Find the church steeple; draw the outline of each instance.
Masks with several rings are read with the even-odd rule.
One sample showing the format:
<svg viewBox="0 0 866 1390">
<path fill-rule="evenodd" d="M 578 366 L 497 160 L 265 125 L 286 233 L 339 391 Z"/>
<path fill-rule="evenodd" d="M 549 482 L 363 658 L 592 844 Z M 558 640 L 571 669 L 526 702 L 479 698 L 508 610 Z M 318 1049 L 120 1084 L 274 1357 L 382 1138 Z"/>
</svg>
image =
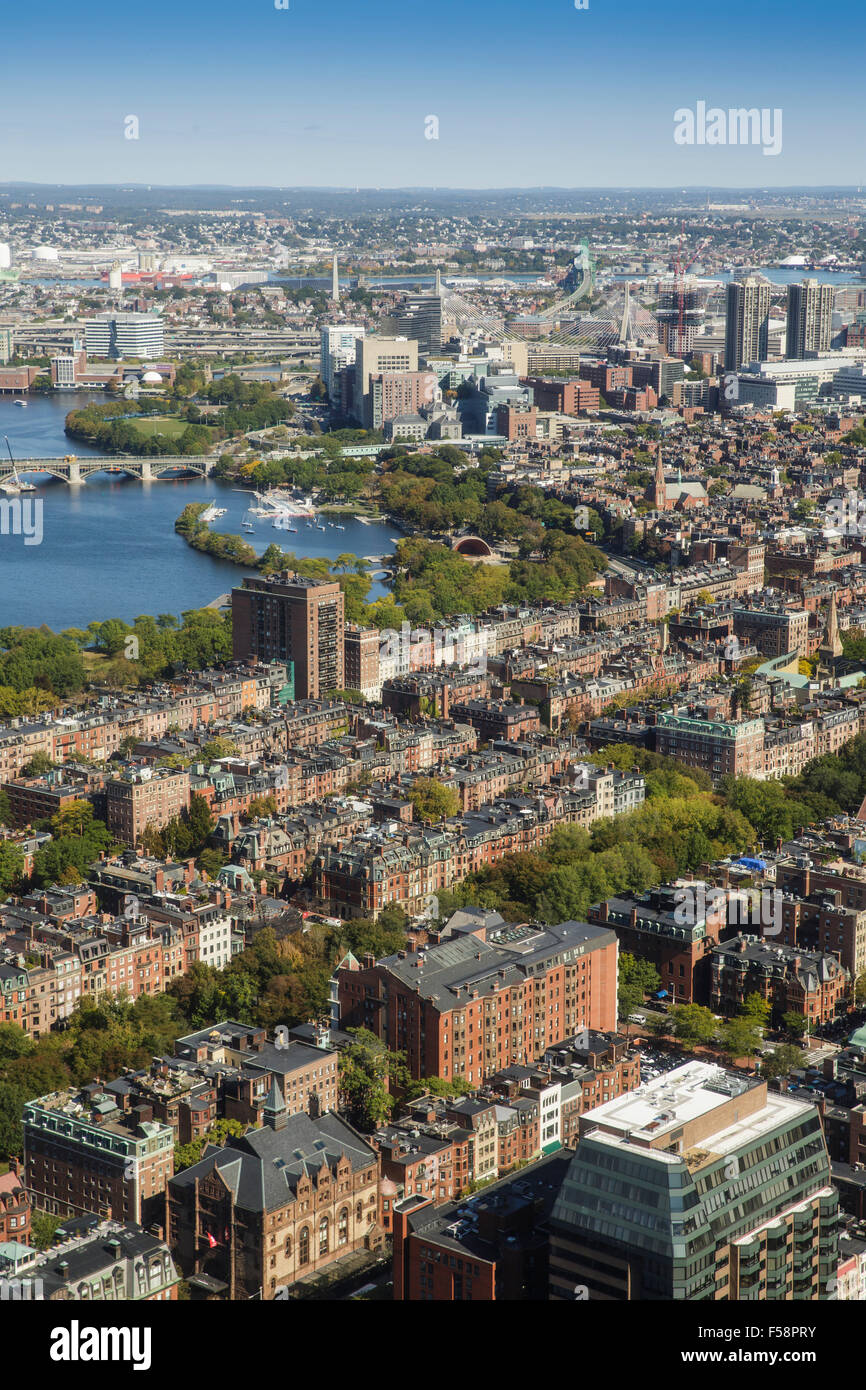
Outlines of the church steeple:
<svg viewBox="0 0 866 1390">
<path fill-rule="evenodd" d="M 661 441 L 656 444 L 656 461 L 654 479 L 648 491 L 648 497 L 655 507 L 664 510 L 667 502 L 667 490 L 665 480 Z"/>
<path fill-rule="evenodd" d="M 836 597 L 835 588 L 831 594 L 829 603 L 828 614 L 823 640 L 819 650 L 822 654 L 826 653 L 833 658 L 837 658 L 843 654 L 843 647 L 839 633 Z"/>
<path fill-rule="evenodd" d="M 262 1114 L 264 1124 L 276 1131 L 286 1128 L 288 1113 L 284 1097 L 275 1075 L 272 1079 L 271 1087 Z"/>
<path fill-rule="evenodd" d="M 836 660 L 843 654 L 843 647 L 839 633 L 836 598 L 835 589 L 831 594 L 829 603 L 827 620 L 822 641 L 817 651 L 818 661 L 816 676 L 820 678 L 830 678 L 834 676 Z"/>
</svg>

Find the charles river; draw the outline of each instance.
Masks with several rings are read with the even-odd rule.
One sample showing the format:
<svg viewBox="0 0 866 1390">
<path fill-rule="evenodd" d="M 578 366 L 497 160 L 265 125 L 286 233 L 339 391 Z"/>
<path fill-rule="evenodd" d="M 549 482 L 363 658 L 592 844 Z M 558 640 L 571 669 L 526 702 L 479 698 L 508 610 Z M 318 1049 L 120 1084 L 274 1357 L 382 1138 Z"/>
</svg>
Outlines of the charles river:
<svg viewBox="0 0 866 1390">
<path fill-rule="evenodd" d="M 15 407 L 12 396 L 0 396 L 0 448 L 7 459 L 6 435 L 21 476 L 37 485 L 38 491 L 23 496 L 42 499 L 42 543 L 26 545 L 24 535 L 0 534 L 0 625 L 47 626 L 57 631 L 115 617 L 130 621 L 140 614 L 180 613 L 184 610 L 205 606 L 240 582 L 244 569 L 193 550 L 173 529 L 175 520 L 187 503 L 215 501 L 227 514 L 211 524 L 213 530 L 240 533 L 259 554 L 272 542 L 299 555 L 334 557 L 342 553 L 381 556 L 393 551 L 394 524 L 363 524 L 347 516 L 336 518 L 345 530 L 308 528 L 303 519 L 296 519 L 297 533 L 274 529 L 271 522 L 254 517 L 255 533 L 242 533 L 241 523 L 251 498 L 228 484 L 196 478 L 162 480 L 144 484 L 123 475 L 95 474 L 78 488 L 26 471 L 26 458 L 94 455 L 100 452 L 64 436 L 65 414 L 102 395 L 64 391 L 59 393 L 27 396 L 27 408 Z M 386 591 L 379 582 L 373 582 L 371 599 Z"/>
</svg>

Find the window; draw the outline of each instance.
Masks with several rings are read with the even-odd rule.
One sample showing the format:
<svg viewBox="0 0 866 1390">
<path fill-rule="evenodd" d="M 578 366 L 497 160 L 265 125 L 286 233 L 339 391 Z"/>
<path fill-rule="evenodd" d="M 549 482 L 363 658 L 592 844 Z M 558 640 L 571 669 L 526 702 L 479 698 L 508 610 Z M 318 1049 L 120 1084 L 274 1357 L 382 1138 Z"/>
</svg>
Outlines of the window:
<svg viewBox="0 0 866 1390">
<path fill-rule="evenodd" d="M 348 1208 L 344 1207 L 339 1213 L 338 1228 L 338 1245 L 342 1246 L 346 1244 L 348 1240 Z"/>
<path fill-rule="evenodd" d="M 308 1227 L 305 1226 L 301 1231 L 299 1238 L 298 1257 L 298 1261 L 299 1265 L 306 1265 L 309 1261 L 310 1233 Z"/>
<path fill-rule="evenodd" d="M 319 1225 L 319 1255 L 322 1256 L 328 1253 L 329 1239 L 329 1221 L 327 1216 L 322 1216 Z"/>
<path fill-rule="evenodd" d="M 363 1218 L 363 1202 L 359 1199 L 356 1204 L 355 1215 L 356 1222 L 361 1222 Z"/>
</svg>

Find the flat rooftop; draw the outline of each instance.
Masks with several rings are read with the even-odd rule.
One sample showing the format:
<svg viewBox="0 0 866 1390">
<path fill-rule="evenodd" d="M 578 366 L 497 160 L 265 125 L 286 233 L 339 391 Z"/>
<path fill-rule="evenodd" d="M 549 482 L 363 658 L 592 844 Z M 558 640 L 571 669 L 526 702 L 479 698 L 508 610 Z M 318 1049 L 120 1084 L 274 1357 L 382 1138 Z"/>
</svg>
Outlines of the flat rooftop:
<svg viewBox="0 0 866 1390">
<path fill-rule="evenodd" d="M 724 1105 L 735 1095 L 746 1091 L 753 1084 L 750 1078 L 739 1076 L 713 1064 L 695 1061 L 683 1065 L 595 1108 L 591 1117 L 607 1130 L 620 1133 L 625 1137 L 636 1131 L 653 1136 L 675 1129 Z"/>
<path fill-rule="evenodd" d="M 587 1127 L 586 1136 L 619 1147 L 627 1147 L 632 1137 L 640 1142 L 651 1141 L 724 1108 L 739 1095 L 744 1095 L 762 1083 L 755 1078 L 738 1074 L 712 1064 L 696 1061 L 686 1064 L 592 1110 L 587 1118 L 593 1127 Z M 665 1161 L 685 1161 L 691 1169 L 698 1168 L 710 1158 L 740 1149 L 761 1135 L 789 1122 L 797 1114 L 807 1115 L 815 1106 L 769 1090 L 763 1107 L 713 1132 L 706 1133 L 699 1143 L 680 1156 L 654 1149 L 654 1155 Z M 719 1121 L 729 1119 L 730 1112 Z"/>
</svg>

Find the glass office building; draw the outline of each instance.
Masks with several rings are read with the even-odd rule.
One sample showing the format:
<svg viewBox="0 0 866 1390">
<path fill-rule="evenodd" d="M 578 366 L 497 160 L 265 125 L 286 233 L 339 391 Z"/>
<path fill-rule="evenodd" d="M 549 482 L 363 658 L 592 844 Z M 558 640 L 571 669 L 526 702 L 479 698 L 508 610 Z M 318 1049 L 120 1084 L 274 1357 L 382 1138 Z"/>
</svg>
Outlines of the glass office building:
<svg viewBox="0 0 866 1390">
<path fill-rule="evenodd" d="M 550 1297 L 561 1300 L 812 1300 L 832 1297 L 837 1263 L 837 1194 L 830 1184 L 830 1166 L 817 1108 L 768 1089 L 764 1081 L 696 1061 L 601 1106 L 581 1118 L 581 1137 L 552 1214 Z"/>
</svg>

